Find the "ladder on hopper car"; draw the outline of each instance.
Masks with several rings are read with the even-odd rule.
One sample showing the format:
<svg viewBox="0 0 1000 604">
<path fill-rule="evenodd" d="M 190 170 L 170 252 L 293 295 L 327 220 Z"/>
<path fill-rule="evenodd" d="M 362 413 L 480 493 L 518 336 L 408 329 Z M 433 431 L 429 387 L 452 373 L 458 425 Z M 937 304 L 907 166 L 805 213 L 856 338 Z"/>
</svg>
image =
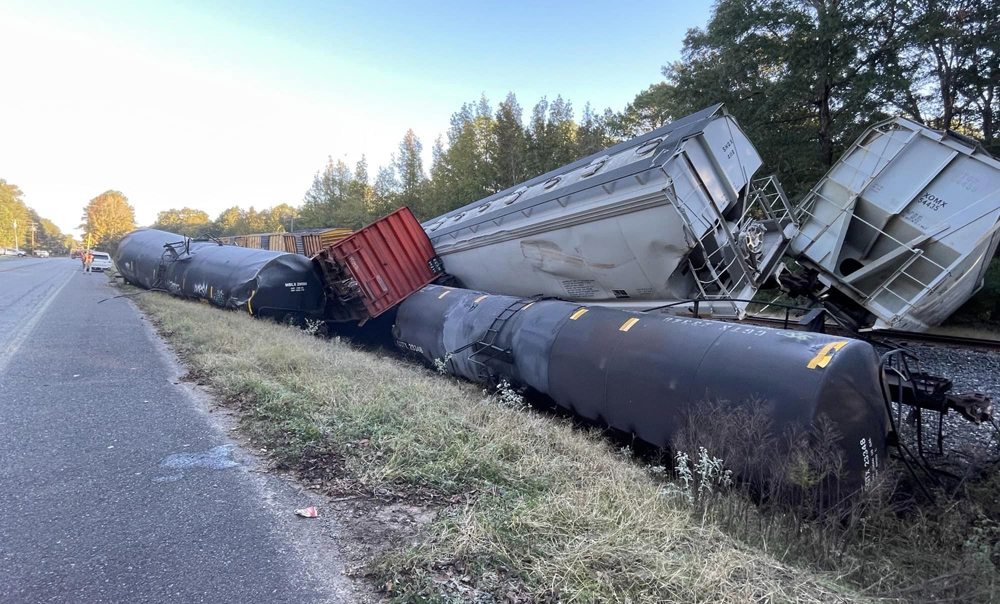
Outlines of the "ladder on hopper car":
<svg viewBox="0 0 1000 604">
<path fill-rule="evenodd" d="M 693 187 L 687 197 L 679 197 L 671 184 L 667 187 L 674 201 L 672 205 L 685 227 L 685 233 L 693 238 L 692 248 L 700 252 L 701 266 L 696 266 L 690 253 L 685 260 L 702 300 L 725 302 L 733 300 L 749 284 L 759 286 L 761 280 L 768 275 L 781 254 L 776 252 L 769 258 L 761 258 L 767 266 L 758 265 L 754 250 L 742 244 L 743 235 L 754 225 L 767 225 L 781 233 L 787 223 L 796 223 L 796 218 L 785 192 L 775 177 L 771 176 L 749 182 L 741 197 L 743 208 L 734 225 L 730 226 L 716 202 L 708 195 L 708 208 L 712 210 L 712 219 L 707 219 L 689 206 L 688 199 L 697 192 Z M 731 301 L 734 313 L 739 317 L 744 313 Z M 692 173 L 696 174 L 694 167 L 690 166 Z M 785 244 L 789 240 L 782 234 Z M 705 230 L 701 237 L 696 233 Z"/>
<path fill-rule="evenodd" d="M 506 363 L 512 363 L 511 348 L 504 348 L 497 345 L 497 340 L 507 321 L 519 311 L 534 303 L 538 298 L 523 299 L 519 298 L 510 304 L 494 318 L 489 327 L 480 338 L 453 351 L 448 355 L 451 356 L 472 348 L 469 361 L 478 367 L 478 376 L 480 381 L 485 382 L 493 379 L 494 375 L 489 366 L 490 362 L 496 360 Z"/>
</svg>

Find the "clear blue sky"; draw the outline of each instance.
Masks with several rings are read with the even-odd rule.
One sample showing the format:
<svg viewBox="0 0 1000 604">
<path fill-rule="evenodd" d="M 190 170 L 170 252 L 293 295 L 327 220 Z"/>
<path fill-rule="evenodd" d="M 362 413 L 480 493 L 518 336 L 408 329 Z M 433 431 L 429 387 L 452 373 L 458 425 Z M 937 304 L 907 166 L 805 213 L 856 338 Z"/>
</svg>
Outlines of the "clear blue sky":
<svg viewBox="0 0 1000 604">
<path fill-rule="evenodd" d="M 233 204 L 263 208 L 283 201 L 297 205 L 328 154 L 353 164 L 364 152 L 372 169 L 387 162 L 408 127 L 423 140 L 428 161 L 430 148 L 461 104 L 485 94 L 495 104 L 513 90 L 527 113 L 541 96 L 571 99 L 578 116 L 588 100 L 597 109 L 621 109 L 636 93 L 661 78 L 661 66 L 678 58 L 686 29 L 707 23 L 709 2 L 524 2 L 442 3 L 396 2 L 347 4 L 328 2 L 12 2 L 0 0 L 0 53 L 5 89 L 0 97 L 0 176 L 24 189 L 29 204 L 67 230 L 77 226 L 83 204 L 107 188 L 121 189 L 135 206 L 139 223 L 150 223 L 158 210 L 187 205 L 215 213 Z"/>
</svg>

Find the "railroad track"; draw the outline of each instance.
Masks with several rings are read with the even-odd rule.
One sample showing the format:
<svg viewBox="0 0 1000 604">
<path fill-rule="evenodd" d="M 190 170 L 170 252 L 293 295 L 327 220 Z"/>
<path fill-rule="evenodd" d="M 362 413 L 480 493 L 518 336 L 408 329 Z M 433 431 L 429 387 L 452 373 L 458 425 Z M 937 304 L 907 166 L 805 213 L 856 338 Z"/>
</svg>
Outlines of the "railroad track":
<svg viewBox="0 0 1000 604">
<path fill-rule="evenodd" d="M 878 330 L 880 331 L 862 332 L 862 336 L 873 339 L 919 343 L 988 350 L 1000 351 L 1000 339 L 980 338 L 933 333 L 910 332 L 893 330 Z M 771 327 L 783 328 L 806 331 L 806 327 L 798 324 L 797 319 L 791 317 L 787 322 L 781 318 L 755 316 L 746 318 L 741 322 Z M 828 323 L 826 327 L 827 333 L 839 334 L 849 336 L 855 335 L 837 326 Z"/>
</svg>

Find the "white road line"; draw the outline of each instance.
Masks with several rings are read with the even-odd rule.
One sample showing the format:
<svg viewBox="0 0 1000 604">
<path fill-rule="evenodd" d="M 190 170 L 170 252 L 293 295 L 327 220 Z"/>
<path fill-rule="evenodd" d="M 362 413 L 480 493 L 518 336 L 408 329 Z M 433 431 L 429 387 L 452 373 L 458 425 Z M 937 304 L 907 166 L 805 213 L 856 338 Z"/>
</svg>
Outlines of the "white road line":
<svg viewBox="0 0 1000 604">
<path fill-rule="evenodd" d="M 76 274 L 75 270 L 70 272 L 69 277 L 48 296 L 42 304 L 36 307 L 32 315 L 24 322 L 19 330 L 14 335 L 5 349 L 0 354 L 0 377 L 6 372 L 7 366 L 15 354 L 30 335 L 48 308 L 62 290 Z"/>
</svg>

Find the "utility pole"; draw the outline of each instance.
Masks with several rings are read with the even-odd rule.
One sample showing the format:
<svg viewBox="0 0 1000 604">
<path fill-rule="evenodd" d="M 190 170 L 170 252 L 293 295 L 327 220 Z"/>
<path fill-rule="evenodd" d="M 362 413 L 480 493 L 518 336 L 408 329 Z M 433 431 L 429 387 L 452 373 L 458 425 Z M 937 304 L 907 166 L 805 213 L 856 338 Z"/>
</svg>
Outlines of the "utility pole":
<svg viewBox="0 0 1000 604">
<path fill-rule="evenodd" d="M 37 227 L 35 223 L 32 220 L 29 225 L 31 236 L 31 240 L 30 251 L 33 255 L 35 246 L 34 237 Z"/>
<path fill-rule="evenodd" d="M 19 249 L 18 239 L 17 232 L 17 221 L 15 218 L 13 222 L 14 236 L 14 247 L 15 249 Z"/>
</svg>

